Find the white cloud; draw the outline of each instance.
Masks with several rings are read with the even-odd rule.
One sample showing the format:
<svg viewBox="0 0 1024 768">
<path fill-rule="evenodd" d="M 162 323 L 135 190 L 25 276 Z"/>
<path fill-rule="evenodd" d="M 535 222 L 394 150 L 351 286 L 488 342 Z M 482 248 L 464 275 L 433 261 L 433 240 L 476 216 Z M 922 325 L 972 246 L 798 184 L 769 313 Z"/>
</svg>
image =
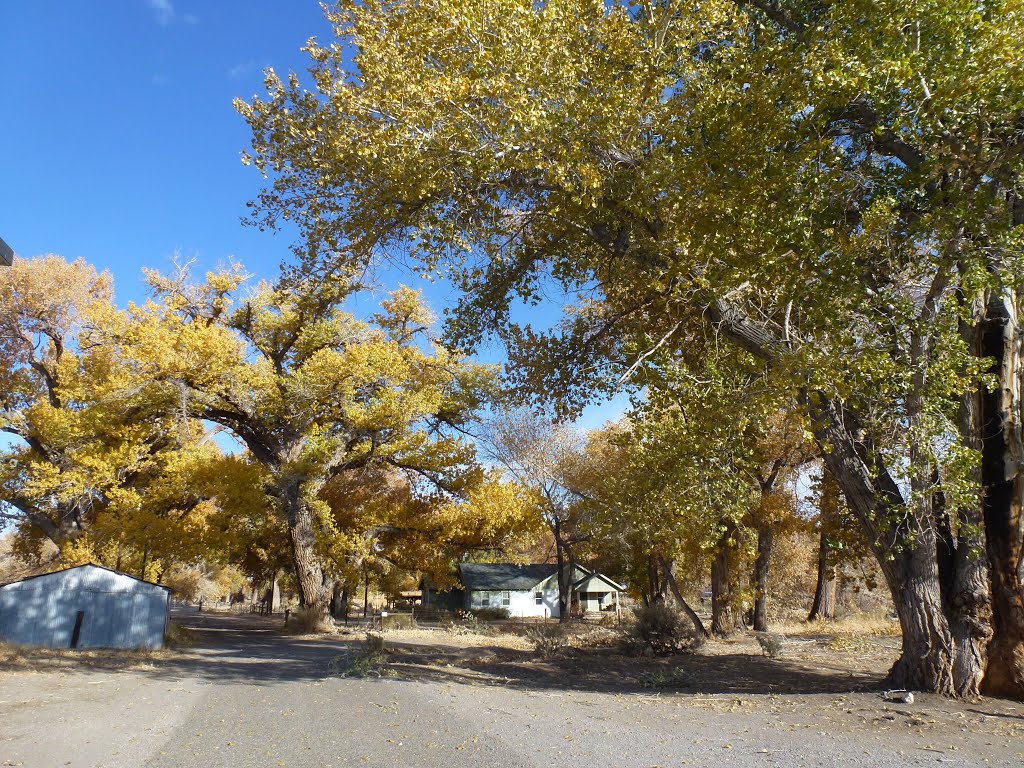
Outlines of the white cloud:
<svg viewBox="0 0 1024 768">
<path fill-rule="evenodd" d="M 252 72 L 256 69 L 256 62 L 252 59 L 242 62 L 230 68 L 227 73 L 229 79 L 236 80 L 240 79 Z"/>
<path fill-rule="evenodd" d="M 166 26 L 172 23 L 175 17 L 175 11 L 171 0 L 146 0 L 147 5 L 154 12 L 157 22 L 162 26 Z"/>
</svg>

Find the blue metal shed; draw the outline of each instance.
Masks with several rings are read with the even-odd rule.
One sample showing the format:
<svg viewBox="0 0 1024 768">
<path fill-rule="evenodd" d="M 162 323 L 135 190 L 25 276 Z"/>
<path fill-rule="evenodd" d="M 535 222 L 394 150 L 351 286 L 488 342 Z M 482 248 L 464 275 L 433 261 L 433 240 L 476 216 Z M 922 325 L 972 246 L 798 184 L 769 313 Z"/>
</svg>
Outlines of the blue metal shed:
<svg viewBox="0 0 1024 768">
<path fill-rule="evenodd" d="M 169 616 L 170 589 L 95 565 L 83 565 L 10 583 L 0 586 L 0 640 L 20 644 L 60 648 L 158 648 L 162 646 Z"/>
</svg>

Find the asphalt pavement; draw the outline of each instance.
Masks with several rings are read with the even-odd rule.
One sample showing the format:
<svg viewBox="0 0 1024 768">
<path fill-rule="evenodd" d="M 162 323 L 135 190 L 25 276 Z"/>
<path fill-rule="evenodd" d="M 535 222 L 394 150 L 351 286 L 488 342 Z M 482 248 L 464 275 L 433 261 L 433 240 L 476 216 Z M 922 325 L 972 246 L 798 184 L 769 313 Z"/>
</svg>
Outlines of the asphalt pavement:
<svg viewBox="0 0 1024 768">
<path fill-rule="evenodd" d="M 677 766 L 815 766 L 1022 765 L 1024 717 L 1001 721 L 934 697 L 912 711 L 887 708 L 884 718 L 873 694 L 839 697 L 833 695 L 737 697 L 727 695 L 618 693 L 515 688 L 393 678 L 348 679 L 339 676 L 335 660 L 352 646 L 340 640 L 304 639 L 278 635 L 266 622 L 220 614 L 179 615 L 195 634 L 195 647 L 142 669 L 127 671 L 82 670 L 3 673 L 0 682 L 0 766 L 99 768 L 205 768 L 385 766 L 532 768 L 578 768 Z"/>
</svg>

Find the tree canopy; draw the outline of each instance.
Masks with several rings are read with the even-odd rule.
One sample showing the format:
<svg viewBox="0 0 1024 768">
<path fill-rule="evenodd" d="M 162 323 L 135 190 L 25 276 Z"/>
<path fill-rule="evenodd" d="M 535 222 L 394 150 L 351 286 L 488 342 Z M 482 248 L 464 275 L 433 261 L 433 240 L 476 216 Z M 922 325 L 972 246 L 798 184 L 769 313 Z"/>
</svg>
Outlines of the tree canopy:
<svg viewBox="0 0 1024 768">
<path fill-rule="evenodd" d="M 1024 545 L 1024 479 L 1013 456 L 1021 456 L 1017 314 L 1022 226 L 1020 126 L 1024 80 L 1017 65 L 1024 14 L 1014 2 L 741 2 L 612 4 L 565 0 L 540 4 L 507 0 L 451 7 L 439 2 L 342 2 L 328 12 L 338 40 L 308 45 L 313 91 L 297 75 L 267 77 L 267 97 L 237 104 L 253 130 L 252 161 L 271 181 L 253 207 L 257 224 L 297 221 L 304 238 L 297 248 L 313 271 L 340 260 L 362 264 L 401 245 L 426 267 L 454 271 L 466 294 L 448 329 L 456 344 L 472 346 L 487 332 L 508 340 L 515 376 L 572 410 L 593 393 L 640 374 L 655 350 L 681 350 L 695 338 L 717 337 L 744 350 L 787 379 L 889 582 L 905 634 L 904 655 L 892 670 L 895 683 L 949 692 L 974 693 L 987 666 L 987 688 L 1024 696 L 1024 595 L 1018 574 Z M 554 334 L 510 322 L 514 301 L 538 302 L 548 284 L 578 300 Z M 983 524 L 988 562 L 977 557 Z"/>
</svg>

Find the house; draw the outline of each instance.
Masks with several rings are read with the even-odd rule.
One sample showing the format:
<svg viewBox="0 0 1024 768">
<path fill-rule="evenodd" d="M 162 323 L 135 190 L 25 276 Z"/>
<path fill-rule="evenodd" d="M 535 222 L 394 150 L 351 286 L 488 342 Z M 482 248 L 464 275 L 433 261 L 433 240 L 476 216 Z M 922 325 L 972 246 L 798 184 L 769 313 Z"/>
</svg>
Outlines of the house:
<svg viewBox="0 0 1024 768">
<path fill-rule="evenodd" d="M 13 263 L 14 253 L 10 246 L 1 239 L 0 240 L 0 266 L 11 266 Z"/>
<path fill-rule="evenodd" d="M 463 563 L 459 567 L 458 577 L 463 588 L 440 592 L 428 580 L 424 580 L 423 603 L 450 610 L 469 610 L 487 608 L 507 609 L 511 617 L 559 617 L 557 564 Z M 572 600 L 583 612 L 609 610 L 616 610 L 623 587 L 605 576 L 577 565 L 572 577 Z"/>
<path fill-rule="evenodd" d="M 170 588 L 95 565 L 84 565 L 0 585 L 0 640 L 13 643 L 59 648 L 157 648 L 162 647 L 169 617 Z"/>
</svg>

